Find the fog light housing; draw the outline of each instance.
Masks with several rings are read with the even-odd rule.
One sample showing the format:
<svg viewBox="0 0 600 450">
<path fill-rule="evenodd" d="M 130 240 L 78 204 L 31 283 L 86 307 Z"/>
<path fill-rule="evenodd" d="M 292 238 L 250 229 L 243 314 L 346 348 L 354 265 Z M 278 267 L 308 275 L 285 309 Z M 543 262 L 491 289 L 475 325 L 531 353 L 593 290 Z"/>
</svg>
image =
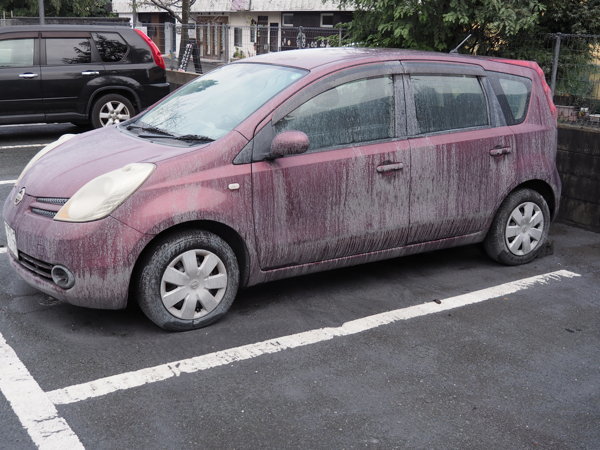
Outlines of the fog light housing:
<svg viewBox="0 0 600 450">
<path fill-rule="evenodd" d="M 52 268 L 51 272 L 51 276 L 54 283 L 58 286 L 64 289 L 70 289 L 75 284 L 75 280 L 73 274 L 64 266 L 57 265 Z"/>
</svg>

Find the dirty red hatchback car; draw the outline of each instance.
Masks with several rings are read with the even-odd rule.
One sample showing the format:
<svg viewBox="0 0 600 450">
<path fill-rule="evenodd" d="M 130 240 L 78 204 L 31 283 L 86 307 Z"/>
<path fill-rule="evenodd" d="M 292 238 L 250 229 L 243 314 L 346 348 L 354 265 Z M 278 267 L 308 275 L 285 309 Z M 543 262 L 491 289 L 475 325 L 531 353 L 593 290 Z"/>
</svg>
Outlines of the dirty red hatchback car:
<svg viewBox="0 0 600 450">
<path fill-rule="evenodd" d="M 536 63 L 397 50 L 351 49 L 321 49 L 284 52 L 255 57 L 220 68 L 193 81 L 142 114 L 121 125 L 63 138 L 42 150 L 23 171 L 3 209 L 12 266 L 24 280 L 49 295 L 79 306 L 118 309 L 135 299 L 150 319 L 165 329 L 182 330 L 209 325 L 227 312 L 239 288 L 272 280 L 447 247 L 483 242 L 488 255 L 504 264 L 522 264 L 534 259 L 547 239 L 549 223 L 557 213 L 560 183 L 555 164 L 556 142 L 556 113 L 541 71 Z"/>
</svg>

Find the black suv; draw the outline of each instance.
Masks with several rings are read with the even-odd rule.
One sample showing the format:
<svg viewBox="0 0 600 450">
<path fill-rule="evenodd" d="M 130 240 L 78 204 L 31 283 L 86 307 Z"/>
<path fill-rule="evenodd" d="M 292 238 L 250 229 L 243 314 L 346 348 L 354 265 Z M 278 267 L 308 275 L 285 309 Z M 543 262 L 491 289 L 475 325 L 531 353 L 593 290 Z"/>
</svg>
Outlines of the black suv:
<svg viewBox="0 0 600 450">
<path fill-rule="evenodd" d="M 96 128 L 125 121 L 169 93 L 164 61 L 157 47 L 143 32 L 126 27 L 46 25 L 42 26 L 17 26 L 0 28 L 0 124 L 47 122 L 71 122 L 82 125 L 90 123 Z"/>
</svg>

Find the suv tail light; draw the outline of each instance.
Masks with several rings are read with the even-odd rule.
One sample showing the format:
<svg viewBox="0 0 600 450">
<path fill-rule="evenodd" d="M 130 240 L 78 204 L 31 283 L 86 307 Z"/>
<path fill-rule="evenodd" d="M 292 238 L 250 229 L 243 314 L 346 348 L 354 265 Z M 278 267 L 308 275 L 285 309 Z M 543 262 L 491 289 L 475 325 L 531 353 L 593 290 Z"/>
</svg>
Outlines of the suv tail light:
<svg viewBox="0 0 600 450">
<path fill-rule="evenodd" d="M 134 29 L 150 47 L 155 64 L 162 68 L 162 69 L 166 69 L 166 66 L 159 49 L 153 41 L 142 31 L 138 29 Z"/>
<path fill-rule="evenodd" d="M 536 62 L 530 61 L 519 60 L 501 59 L 492 59 L 492 60 L 504 63 L 527 67 L 532 69 L 536 72 L 541 83 L 548 102 L 551 113 L 555 120 L 558 116 L 557 108 L 554 103 L 551 90 L 546 81 L 544 73 L 540 66 Z"/>
</svg>

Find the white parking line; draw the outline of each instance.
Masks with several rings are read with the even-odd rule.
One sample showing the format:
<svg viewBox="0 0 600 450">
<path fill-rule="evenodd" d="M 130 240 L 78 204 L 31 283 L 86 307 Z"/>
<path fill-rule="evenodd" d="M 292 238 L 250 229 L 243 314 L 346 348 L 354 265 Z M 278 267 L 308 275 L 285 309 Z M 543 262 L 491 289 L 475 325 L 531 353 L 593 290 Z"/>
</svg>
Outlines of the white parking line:
<svg viewBox="0 0 600 450">
<path fill-rule="evenodd" d="M 27 148 L 44 147 L 49 144 L 47 143 L 42 143 L 38 144 L 28 144 L 16 145 L 4 146 L 0 146 L 0 150 L 10 149 Z"/>
<path fill-rule="evenodd" d="M 21 423 L 37 447 L 41 449 L 84 449 L 83 445 L 65 420 L 59 416 L 57 410 L 20 360 L 0 333 L 0 390 L 9 402 Z"/>
<path fill-rule="evenodd" d="M 399 321 L 441 312 L 511 294 L 518 291 L 566 278 L 578 277 L 581 275 L 565 270 L 561 270 L 503 284 L 461 295 L 444 299 L 439 302 L 430 302 L 374 315 L 351 321 L 334 328 L 322 328 L 268 340 L 143 369 L 111 376 L 92 381 L 55 390 L 47 393 L 49 399 L 55 404 L 68 404 L 109 394 L 118 391 L 132 388 L 164 380 L 187 373 L 192 373 L 208 369 L 258 357 L 262 355 L 305 346 L 333 339 L 337 337 L 353 335 Z"/>
<path fill-rule="evenodd" d="M 7 253 L 7 248 L 3 247 L 0 247 L 0 254 Z"/>
<path fill-rule="evenodd" d="M 15 184 L 17 180 L 16 179 L 14 180 L 0 180 L 0 185 L 11 184 Z"/>
</svg>

